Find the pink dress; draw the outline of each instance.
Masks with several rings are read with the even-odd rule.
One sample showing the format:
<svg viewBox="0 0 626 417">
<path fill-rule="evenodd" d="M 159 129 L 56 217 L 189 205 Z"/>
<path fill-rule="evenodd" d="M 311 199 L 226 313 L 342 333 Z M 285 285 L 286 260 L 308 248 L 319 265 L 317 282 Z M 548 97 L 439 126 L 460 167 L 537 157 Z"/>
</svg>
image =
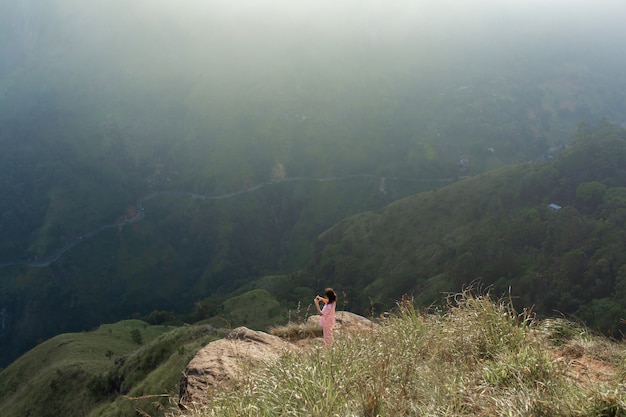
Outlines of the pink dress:
<svg viewBox="0 0 626 417">
<path fill-rule="evenodd" d="M 323 327 L 332 327 L 335 323 L 335 303 L 329 303 L 324 305 L 322 309 L 322 313 L 320 321 L 320 325 Z"/>
<path fill-rule="evenodd" d="M 324 305 L 322 309 L 322 313 L 320 321 L 320 324 L 323 329 L 323 335 L 326 346 L 331 346 L 333 339 L 333 327 L 335 323 L 335 311 L 336 303 L 329 303 Z"/>
</svg>

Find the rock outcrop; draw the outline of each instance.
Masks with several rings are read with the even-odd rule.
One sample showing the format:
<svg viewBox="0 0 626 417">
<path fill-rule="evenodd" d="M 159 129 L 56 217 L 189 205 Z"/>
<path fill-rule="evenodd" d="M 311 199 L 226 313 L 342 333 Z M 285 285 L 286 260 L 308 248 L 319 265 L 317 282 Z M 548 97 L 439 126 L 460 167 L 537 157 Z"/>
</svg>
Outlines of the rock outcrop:
<svg viewBox="0 0 626 417">
<path fill-rule="evenodd" d="M 336 323 L 334 327 L 334 334 L 367 332 L 373 329 L 377 324 L 359 315 L 345 311 L 336 311 Z M 313 322 L 319 324 L 320 318 L 319 314 L 308 317 L 308 322 Z"/>
<path fill-rule="evenodd" d="M 263 332 L 251 330 L 245 327 L 240 327 L 233 330 L 226 338 L 212 342 L 199 351 L 187 366 L 182 375 L 180 385 L 179 404 L 200 403 L 206 402 L 209 391 L 216 388 L 230 380 L 239 378 L 244 370 L 254 363 L 274 360 L 287 351 L 292 351 L 298 348 L 294 345 L 280 338 Z"/>
<path fill-rule="evenodd" d="M 201 404 L 207 402 L 209 393 L 213 390 L 219 388 L 221 384 L 226 384 L 243 376 L 245 371 L 252 365 L 275 360 L 285 353 L 303 351 L 307 346 L 300 346 L 264 332 L 251 330 L 245 327 L 240 327 L 233 330 L 226 338 L 212 342 L 199 351 L 186 367 L 181 376 L 179 398 L 179 405 L 183 408 L 190 404 Z M 356 333 L 370 331 L 376 324 L 365 318 L 349 312 L 337 311 L 335 330 L 338 335 L 347 332 Z M 307 320 L 319 323 L 320 316 L 312 316 Z"/>
</svg>

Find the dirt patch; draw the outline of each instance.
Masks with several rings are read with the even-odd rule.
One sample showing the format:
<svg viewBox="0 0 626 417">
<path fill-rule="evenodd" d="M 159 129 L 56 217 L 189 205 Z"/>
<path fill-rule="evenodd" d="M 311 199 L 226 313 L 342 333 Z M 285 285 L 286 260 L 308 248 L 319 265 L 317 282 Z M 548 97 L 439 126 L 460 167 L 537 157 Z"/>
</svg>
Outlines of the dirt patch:
<svg viewBox="0 0 626 417">
<path fill-rule="evenodd" d="M 566 376 L 570 378 L 578 384 L 582 386 L 593 386 L 613 381 L 616 376 L 617 372 L 616 366 L 605 361 L 590 357 L 579 349 L 565 348 L 554 353 L 557 363 L 563 365 Z"/>
</svg>

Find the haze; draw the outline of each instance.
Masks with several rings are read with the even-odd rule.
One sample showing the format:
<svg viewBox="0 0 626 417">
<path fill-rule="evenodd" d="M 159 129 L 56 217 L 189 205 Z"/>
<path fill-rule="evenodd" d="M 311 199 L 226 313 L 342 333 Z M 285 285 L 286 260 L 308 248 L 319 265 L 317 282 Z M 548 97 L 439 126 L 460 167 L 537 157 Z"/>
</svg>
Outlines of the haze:
<svg viewBox="0 0 626 417">
<path fill-rule="evenodd" d="M 503 59 L 512 59 L 522 65 L 560 49 L 564 55 L 561 59 L 579 59 L 588 53 L 610 53 L 623 44 L 625 35 L 620 19 L 626 13 L 626 5 L 617 1 L 482 1 L 478 2 L 454 1 L 272 1 L 247 0 L 237 1 L 101 1 L 83 2 L 74 0 L 41 2 L 2 0 L 2 26 L 12 28 L 3 41 L 3 61 L 6 73 L 25 67 L 24 57 L 37 65 L 51 65 L 64 76 L 74 76 L 81 71 L 107 71 L 113 77 L 138 70 L 159 74 L 165 71 L 170 75 L 196 81 L 214 72 L 225 71 L 230 79 L 240 76 L 262 80 L 276 76 L 296 76 L 301 69 L 313 66 L 332 82 L 335 70 L 349 63 L 362 71 L 369 67 L 415 71 L 418 79 L 422 67 L 429 66 L 439 79 L 450 65 L 487 68 Z"/>
<path fill-rule="evenodd" d="M 348 0 L 328 1 L 0 0 L 0 297 L 0 311 L 7 310 L 0 338 L 0 365 L 32 346 L 35 340 L 158 309 L 188 311 L 197 301 L 220 291 L 229 292 L 262 274 L 288 274 L 305 265 L 311 255 L 311 241 L 330 227 L 355 213 L 380 209 L 401 198 L 514 163 L 545 160 L 571 141 L 581 123 L 595 124 L 604 117 L 617 124 L 626 123 L 626 31 L 622 22 L 626 7 L 623 1 L 408 1 Z"/>
<path fill-rule="evenodd" d="M 579 123 L 607 118 L 618 124 L 626 122 L 626 32 L 621 21 L 626 5 L 618 1 L 380 1 L 376 0 L 314 1 L 182 1 L 60 0 L 44 2 L 0 0 L 0 119 L 7 158 L 0 169 L 9 184 L 17 178 L 49 177 L 76 177 L 76 166 L 62 168 L 48 161 L 54 153 L 81 156 L 78 164 L 87 166 L 88 175 L 116 189 L 131 189 L 130 202 L 143 192 L 139 179 L 161 172 L 178 173 L 152 185 L 207 194 L 232 191 L 270 179 L 275 165 L 283 166 L 288 177 L 370 174 L 416 178 L 448 178 L 458 176 L 458 157 L 472 160 L 472 173 L 542 157 L 548 148 L 569 142 Z M 115 168 L 101 156 L 111 154 L 118 159 Z M 103 212 L 95 224 L 107 221 L 114 214 Z M 127 166 L 137 167 L 133 175 Z"/>
</svg>

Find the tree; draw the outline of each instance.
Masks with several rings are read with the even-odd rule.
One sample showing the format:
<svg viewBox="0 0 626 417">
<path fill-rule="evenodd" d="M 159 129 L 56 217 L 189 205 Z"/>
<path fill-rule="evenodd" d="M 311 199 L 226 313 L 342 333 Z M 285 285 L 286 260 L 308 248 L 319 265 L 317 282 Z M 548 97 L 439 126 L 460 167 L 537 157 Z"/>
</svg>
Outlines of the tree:
<svg viewBox="0 0 626 417">
<path fill-rule="evenodd" d="M 623 227 L 626 222 L 626 187 L 612 187 L 607 190 L 606 196 L 606 200 L 602 215 L 602 217 L 610 221 L 618 226 Z"/>
<path fill-rule="evenodd" d="M 606 186 L 600 182 L 596 181 L 592 181 L 590 182 L 584 182 L 578 185 L 576 189 L 576 197 L 579 201 L 583 202 L 585 208 L 591 210 L 595 210 L 604 200 L 606 193 Z"/>
<path fill-rule="evenodd" d="M 131 334 L 131 338 L 133 342 L 139 345 L 142 345 L 143 343 L 143 338 L 140 330 L 138 329 L 134 329 L 129 333 Z"/>
<path fill-rule="evenodd" d="M 577 315 L 591 327 L 599 330 L 606 331 L 609 336 L 617 336 L 624 331 L 624 326 L 622 323 L 623 318 L 626 317 L 626 310 L 616 302 L 608 298 L 603 298 L 592 300 L 581 308 Z"/>
</svg>

